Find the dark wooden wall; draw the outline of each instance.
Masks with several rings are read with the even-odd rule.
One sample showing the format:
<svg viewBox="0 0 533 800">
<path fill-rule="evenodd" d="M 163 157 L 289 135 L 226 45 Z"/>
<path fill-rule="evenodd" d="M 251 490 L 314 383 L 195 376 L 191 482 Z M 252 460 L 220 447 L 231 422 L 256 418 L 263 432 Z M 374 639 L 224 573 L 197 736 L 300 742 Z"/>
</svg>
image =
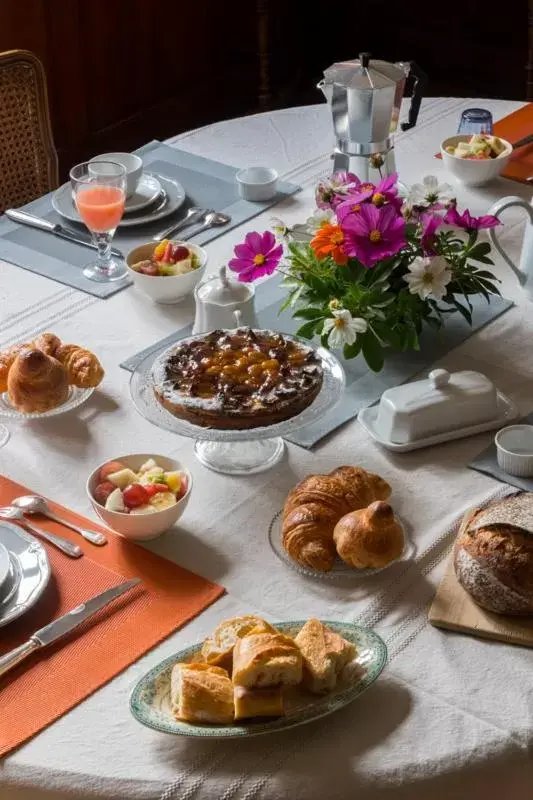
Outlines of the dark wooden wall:
<svg viewBox="0 0 533 800">
<path fill-rule="evenodd" d="M 368 50 L 376 58 L 414 60 L 429 74 L 429 95 L 525 98 L 528 55 L 528 0 L 509 0 L 495 13 L 490 5 L 471 0 L 446 6 L 428 6 L 427 0 L 366 0 L 362 3 L 322 5 L 323 15 L 312 12 L 312 4 L 298 0 L 154 0 L 0 0 L 0 51 L 20 47 L 30 49 L 42 59 L 47 72 L 54 134 L 63 176 L 70 165 L 96 153 L 137 146 L 152 138 L 161 138 L 214 121 L 268 108 L 320 102 L 323 96 L 314 87 L 324 68 L 336 60 L 355 57 L 360 50 Z"/>
<path fill-rule="evenodd" d="M 63 173 L 67 166 L 95 153 L 134 147 L 152 138 L 162 138 L 212 121 L 245 113 L 256 107 L 258 75 L 257 54 L 257 22 L 254 4 L 242 0 L 237 3 L 239 14 L 228 13 L 228 3 L 207 1 L 166 3 L 161 0 L 0 0 L 0 51 L 17 47 L 30 49 L 43 60 L 47 74 L 54 135 Z"/>
</svg>

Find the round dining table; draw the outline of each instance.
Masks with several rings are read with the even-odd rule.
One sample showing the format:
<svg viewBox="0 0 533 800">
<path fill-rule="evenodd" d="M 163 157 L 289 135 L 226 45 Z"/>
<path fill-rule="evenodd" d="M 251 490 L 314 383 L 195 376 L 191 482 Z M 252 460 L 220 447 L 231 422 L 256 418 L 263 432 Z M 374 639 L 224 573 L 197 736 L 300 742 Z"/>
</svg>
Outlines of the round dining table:
<svg viewBox="0 0 533 800">
<path fill-rule="evenodd" d="M 0 348 L 50 330 L 95 351 L 105 366 L 106 380 L 88 403 L 74 413 L 29 426 L 8 419 L 11 437 L 0 453 L 0 472 L 84 515 L 95 518 L 84 489 L 87 476 L 96 465 L 123 452 L 151 452 L 176 457 L 188 467 L 194 478 L 194 492 L 178 527 L 145 547 L 225 587 L 226 594 L 170 637 L 0 763 L 1 800 L 269 800 L 331 800 L 500 798 L 531 799 L 533 780 L 532 650 L 436 629 L 428 622 L 428 610 L 447 563 L 452 525 L 465 510 L 494 493 L 501 483 L 466 466 L 491 440 L 490 432 L 405 454 L 392 454 L 376 446 L 355 418 L 309 450 L 288 443 L 283 460 L 267 473 L 232 477 L 207 470 L 195 459 L 192 440 L 157 429 L 136 412 L 129 394 L 129 374 L 118 366 L 123 360 L 192 321 L 193 302 L 172 306 L 155 305 L 131 287 L 104 301 L 0 261 Z M 249 739 L 221 741 L 176 737 L 141 726 L 129 713 L 129 694 L 140 677 L 161 660 L 206 636 L 225 617 L 256 612 L 271 620 L 318 618 L 353 622 L 374 628 L 387 644 L 390 659 L 380 678 L 356 701 L 333 715 L 296 729 Z M 309 579 L 286 567 L 271 550 L 267 537 L 268 525 L 291 487 L 306 474 L 327 472 L 339 464 L 357 464 L 381 475 L 392 485 L 394 508 L 410 529 L 416 551 L 409 563 L 345 584 Z M 218 270 L 249 230 L 267 230 L 272 214 L 290 223 L 303 222 L 312 212 L 315 183 L 330 172 L 333 131 L 327 104 L 274 111 L 213 124 L 169 140 L 178 148 L 238 167 L 273 166 L 284 179 L 301 185 L 302 191 L 208 244 L 208 272 Z M 475 369 L 489 376 L 527 414 L 533 409 L 533 309 L 504 260 L 497 258 L 494 269 L 514 307 L 434 363 L 449 370 Z M 460 112 L 474 101 L 454 97 L 425 99 L 416 127 L 397 136 L 397 166 L 402 182 L 409 184 L 430 173 L 451 180 L 434 156 L 442 140 L 456 131 Z M 484 188 L 456 188 L 459 204 L 480 215 L 505 194 L 530 198 L 529 186 L 500 179 Z M 518 255 L 523 232 L 523 213 L 508 213 L 500 238 L 511 254 Z M 519 102 L 475 99 L 498 119 L 521 107 Z"/>
</svg>

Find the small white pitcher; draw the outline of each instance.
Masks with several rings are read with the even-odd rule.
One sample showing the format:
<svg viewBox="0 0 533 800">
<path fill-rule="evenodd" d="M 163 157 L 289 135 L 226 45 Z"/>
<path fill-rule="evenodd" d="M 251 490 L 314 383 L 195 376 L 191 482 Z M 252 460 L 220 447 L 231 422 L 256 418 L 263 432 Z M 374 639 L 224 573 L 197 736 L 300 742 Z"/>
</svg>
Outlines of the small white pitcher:
<svg viewBox="0 0 533 800">
<path fill-rule="evenodd" d="M 502 212 L 514 206 L 524 208 L 528 215 L 519 265 L 512 260 L 502 247 L 499 241 L 494 228 L 488 230 L 490 241 L 514 272 L 529 299 L 533 301 L 533 208 L 531 204 L 517 196 L 507 196 L 498 201 L 489 209 L 488 213 L 499 218 Z"/>
</svg>

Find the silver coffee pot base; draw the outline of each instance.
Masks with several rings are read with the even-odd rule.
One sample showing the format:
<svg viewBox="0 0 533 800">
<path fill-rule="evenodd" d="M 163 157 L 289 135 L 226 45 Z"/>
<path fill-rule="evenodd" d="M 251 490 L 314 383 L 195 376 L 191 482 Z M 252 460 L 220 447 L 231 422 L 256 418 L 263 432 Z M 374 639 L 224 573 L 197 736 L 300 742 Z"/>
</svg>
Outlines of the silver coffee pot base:
<svg viewBox="0 0 533 800">
<path fill-rule="evenodd" d="M 354 155 L 348 154 L 336 148 L 332 156 L 333 162 L 333 172 L 346 171 L 353 173 L 363 182 L 377 183 L 383 178 L 388 176 L 396 171 L 394 150 L 390 149 L 385 153 L 378 153 L 371 156 L 365 155 Z"/>
</svg>

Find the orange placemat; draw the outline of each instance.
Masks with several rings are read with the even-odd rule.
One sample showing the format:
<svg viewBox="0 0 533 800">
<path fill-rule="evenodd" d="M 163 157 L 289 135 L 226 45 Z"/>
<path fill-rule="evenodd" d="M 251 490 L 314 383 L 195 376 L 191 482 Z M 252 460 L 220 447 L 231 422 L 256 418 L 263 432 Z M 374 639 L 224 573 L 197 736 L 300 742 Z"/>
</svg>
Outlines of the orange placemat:
<svg viewBox="0 0 533 800">
<path fill-rule="evenodd" d="M 533 103 L 529 103 L 502 119 L 494 123 L 494 133 L 512 143 L 516 142 L 533 132 Z M 515 150 L 506 168 L 502 173 L 502 177 L 524 183 L 528 182 L 527 178 L 533 176 L 533 143 Z M 441 158 L 441 154 L 437 153 L 436 157 Z"/>
<path fill-rule="evenodd" d="M 80 545 L 84 551 L 84 558 L 71 559 L 44 542 L 53 572 L 51 582 L 34 608 L 18 620 L 0 630 L 0 655 L 27 640 L 33 632 L 96 594 L 130 577 L 141 577 L 142 584 L 114 602 L 68 637 L 32 656 L 0 680 L 0 758 L 20 745 L 75 706 L 162 640 L 202 611 L 224 593 L 224 589 L 143 548 L 112 534 L 108 534 L 108 544 L 100 548 L 84 541 L 81 537 L 56 523 L 40 519 L 38 524 Z M 0 475 L 0 505 L 6 505 L 17 496 L 33 492 Z M 57 512 L 85 527 L 104 530 L 90 521 L 50 501 Z"/>
</svg>

